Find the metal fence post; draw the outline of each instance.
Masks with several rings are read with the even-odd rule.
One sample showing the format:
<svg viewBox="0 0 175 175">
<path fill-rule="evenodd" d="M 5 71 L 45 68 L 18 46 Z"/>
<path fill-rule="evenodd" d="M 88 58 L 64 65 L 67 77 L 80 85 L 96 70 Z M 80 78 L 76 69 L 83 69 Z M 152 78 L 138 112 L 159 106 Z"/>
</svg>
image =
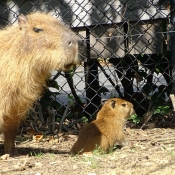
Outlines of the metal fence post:
<svg viewBox="0 0 175 175">
<path fill-rule="evenodd" d="M 87 102 L 87 106 L 85 110 L 87 113 L 87 114 L 91 116 L 91 115 L 95 113 L 95 112 L 98 108 L 100 104 L 101 99 L 98 93 L 99 87 L 98 67 L 95 63 L 90 57 L 90 29 L 86 27 L 86 34 L 87 52 L 87 62 L 84 63 L 85 79 L 86 96 Z"/>
<path fill-rule="evenodd" d="M 175 32 L 174 32 L 172 33 L 171 34 L 171 51 L 172 67 L 172 93 L 175 94 Z M 172 0 L 171 3 L 171 17 L 172 31 L 175 31 L 175 0 Z"/>
<path fill-rule="evenodd" d="M 175 94 L 175 32 L 172 32 L 171 35 L 171 53 L 172 69 L 172 94 L 174 94 Z M 175 0 L 171 0 L 171 19 L 172 31 L 175 31 Z M 174 102 L 171 97 L 172 97 L 172 95 L 170 95 L 170 97 L 172 101 L 173 106 L 174 108 Z M 175 120 L 175 108 L 173 111 L 173 116 Z M 173 96 L 174 97 L 174 95 Z"/>
</svg>

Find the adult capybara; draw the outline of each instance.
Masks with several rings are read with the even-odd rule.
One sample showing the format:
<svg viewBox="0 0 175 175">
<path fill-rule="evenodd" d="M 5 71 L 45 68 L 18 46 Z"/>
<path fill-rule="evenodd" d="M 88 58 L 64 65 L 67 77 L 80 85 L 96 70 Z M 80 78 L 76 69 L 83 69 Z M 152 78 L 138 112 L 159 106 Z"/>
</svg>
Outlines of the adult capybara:
<svg viewBox="0 0 175 175">
<path fill-rule="evenodd" d="M 32 105 L 40 96 L 52 69 L 66 71 L 73 65 L 79 62 L 78 55 L 78 44 L 76 35 L 69 29 L 62 24 L 56 19 L 47 14 L 38 12 L 36 13 L 32 13 L 26 16 L 22 15 L 19 15 L 17 24 L 7 27 L 0 31 L 0 107 L 0 127 L 4 135 L 4 143 L 5 153 L 13 156 L 15 153 L 15 144 L 14 146 L 15 139 L 19 126 L 21 120 L 24 119 L 27 113 L 32 106 Z"/>
<path fill-rule="evenodd" d="M 98 112 L 96 120 L 93 121 L 83 128 L 80 132 L 78 140 L 75 143 L 69 152 L 73 155 L 77 154 L 81 154 L 85 152 L 89 152 L 93 151 L 96 147 L 105 152 L 107 152 L 114 147 L 115 144 L 118 143 L 121 145 L 127 145 L 127 143 L 124 137 L 123 128 L 125 124 L 125 120 L 133 114 L 135 113 L 133 106 L 131 103 L 122 99 L 117 98 L 113 98 L 105 102 L 105 103 L 100 111 Z"/>
</svg>

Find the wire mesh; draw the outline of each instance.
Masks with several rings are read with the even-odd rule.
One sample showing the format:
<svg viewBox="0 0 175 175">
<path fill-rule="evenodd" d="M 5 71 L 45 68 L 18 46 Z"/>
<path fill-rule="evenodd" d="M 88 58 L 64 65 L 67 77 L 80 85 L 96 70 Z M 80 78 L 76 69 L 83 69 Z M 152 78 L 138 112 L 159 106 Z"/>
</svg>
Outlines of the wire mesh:
<svg viewBox="0 0 175 175">
<path fill-rule="evenodd" d="M 20 13 L 26 14 L 34 11 L 43 11 L 52 15 L 62 20 L 76 32 L 79 39 L 80 56 L 86 60 L 77 67 L 74 72 L 66 73 L 54 71 L 49 82 L 49 89 L 47 89 L 45 94 L 39 101 L 42 107 L 43 114 L 48 116 L 48 106 L 55 110 L 57 118 L 60 120 L 64 114 L 65 110 L 69 103 L 73 102 L 66 115 L 69 120 L 81 119 L 84 116 L 90 120 L 94 119 L 96 112 L 101 108 L 101 98 L 107 98 L 118 97 L 126 99 L 133 103 L 138 116 L 143 117 L 149 111 L 154 111 L 160 107 L 171 106 L 169 96 L 172 90 L 172 79 L 171 42 L 171 35 L 174 31 L 172 30 L 169 1 L 159 0 L 107 0 L 103 1 L 93 0 L 92 1 L 86 0 L 36 0 L 24 0 L 20 1 L 14 0 L 10 0 L 0 2 L 0 23 L 2 27 L 16 22 L 17 18 Z"/>
</svg>

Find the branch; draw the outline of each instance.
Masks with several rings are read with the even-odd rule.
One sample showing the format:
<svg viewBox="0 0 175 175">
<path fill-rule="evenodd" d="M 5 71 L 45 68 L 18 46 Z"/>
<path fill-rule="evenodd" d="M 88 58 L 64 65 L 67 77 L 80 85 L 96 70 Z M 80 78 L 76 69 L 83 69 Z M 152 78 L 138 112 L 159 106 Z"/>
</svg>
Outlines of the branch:
<svg viewBox="0 0 175 175">
<path fill-rule="evenodd" d="M 52 133 L 55 129 L 55 111 L 52 107 L 48 106 L 47 109 L 49 115 L 48 120 L 48 124 L 49 132 L 52 131 Z"/>
<path fill-rule="evenodd" d="M 63 122 L 64 122 L 67 115 L 69 109 L 74 105 L 75 101 L 74 100 L 70 102 L 69 101 L 68 105 L 67 105 L 62 118 L 59 125 L 59 131 L 57 132 L 61 133 L 62 131 L 63 126 Z"/>
<path fill-rule="evenodd" d="M 148 124 L 148 123 L 152 116 L 154 112 L 154 107 L 152 107 L 152 102 L 150 101 L 149 103 L 148 110 L 146 114 L 144 122 L 140 129 L 141 129 Z"/>
<path fill-rule="evenodd" d="M 97 65 L 102 71 L 108 80 L 116 90 L 121 98 L 122 96 L 123 98 L 122 92 L 121 94 L 120 89 L 118 85 L 114 83 L 110 77 L 111 76 L 107 74 L 105 70 L 100 64 L 97 60 L 95 62 Z"/>
</svg>

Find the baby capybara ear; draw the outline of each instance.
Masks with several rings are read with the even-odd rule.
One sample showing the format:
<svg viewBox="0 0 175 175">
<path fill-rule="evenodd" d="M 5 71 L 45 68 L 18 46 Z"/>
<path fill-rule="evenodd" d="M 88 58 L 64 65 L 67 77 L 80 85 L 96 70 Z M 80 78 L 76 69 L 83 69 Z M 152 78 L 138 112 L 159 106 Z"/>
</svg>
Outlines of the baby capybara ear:
<svg viewBox="0 0 175 175">
<path fill-rule="evenodd" d="M 116 105 L 116 101 L 115 100 L 111 100 L 111 107 L 114 109 Z"/>
</svg>

